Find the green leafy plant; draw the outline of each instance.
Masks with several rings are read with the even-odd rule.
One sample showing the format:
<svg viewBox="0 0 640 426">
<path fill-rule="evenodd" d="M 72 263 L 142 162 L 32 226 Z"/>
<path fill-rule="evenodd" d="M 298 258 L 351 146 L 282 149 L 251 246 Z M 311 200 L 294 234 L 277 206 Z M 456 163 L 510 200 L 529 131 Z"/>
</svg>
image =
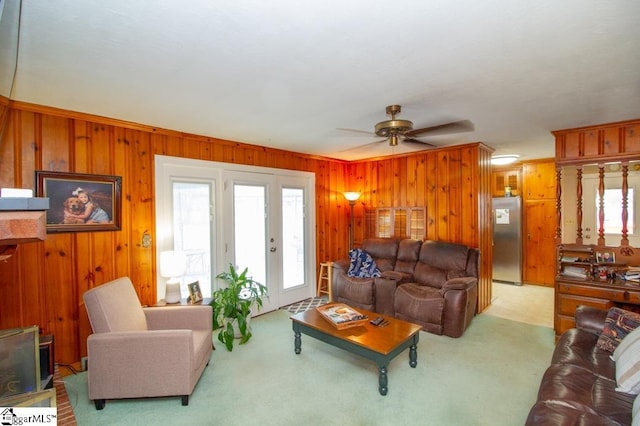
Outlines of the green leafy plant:
<svg viewBox="0 0 640 426">
<path fill-rule="evenodd" d="M 251 312 L 251 306 L 255 303 L 258 312 L 263 304 L 262 297 L 267 295 L 267 287 L 247 276 L 248 268 L 239 273 L 233 264 L 229 264 L 229 270 L 219 274 L 215 277 L 225 282 L 226 286 L 214 291 L 212 304 L 213 310 L 213 319 L 214 329 L 221 328 L 217 339 L 224 344 L 228 351 L 232 351 L 235 337 L 234 322 L 240 333 L 240 345 L 248 342 L 252 335 L 248 323 Z"/>
</svg>

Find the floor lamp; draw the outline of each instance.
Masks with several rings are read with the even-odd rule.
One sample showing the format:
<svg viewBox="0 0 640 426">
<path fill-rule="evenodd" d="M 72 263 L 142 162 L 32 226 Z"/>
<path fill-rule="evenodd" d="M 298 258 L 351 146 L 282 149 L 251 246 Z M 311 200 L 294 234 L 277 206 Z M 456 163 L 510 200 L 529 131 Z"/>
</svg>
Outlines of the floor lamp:
<svg viewBox="0 0 640 426">
<path fill-rule="evenodd" d="M 350 216 L 349 239 L 349 250 L 353 249 L 354 239 L 354 208 L 356 200 L 362 195 L 358 192 L 345 192 L 344 197 L 349 201 L 350 211 Z"/>
</svg>

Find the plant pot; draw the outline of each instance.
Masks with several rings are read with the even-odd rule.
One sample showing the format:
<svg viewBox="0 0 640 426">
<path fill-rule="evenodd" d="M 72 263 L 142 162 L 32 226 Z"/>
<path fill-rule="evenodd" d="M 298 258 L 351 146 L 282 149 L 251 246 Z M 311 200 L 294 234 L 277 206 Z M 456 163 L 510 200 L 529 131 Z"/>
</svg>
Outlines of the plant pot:
<svg viewBox="0 0 640 426">
<path fill-rule="evenodd" d="M 238 339 L 242 337 L 237 321 L 238 320 L 233 319 L 232 321 L 232 325 L 234 332 L 234 338 Z M 246 319 L 247 325 L 247 329 L 250 330 L 251 314 L 249 314 Z"/>
</svg>

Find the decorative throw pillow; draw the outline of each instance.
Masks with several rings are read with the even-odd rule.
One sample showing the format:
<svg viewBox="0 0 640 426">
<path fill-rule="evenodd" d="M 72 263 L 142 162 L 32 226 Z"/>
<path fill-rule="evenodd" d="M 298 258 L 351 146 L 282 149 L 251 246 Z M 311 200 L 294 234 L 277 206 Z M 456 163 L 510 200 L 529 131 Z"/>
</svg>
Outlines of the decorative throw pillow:
<svg viewBox="0 0 640 426">
<path fill-rule="evenodd" d="M 640 324 L 640 314 L 615 307 L 609 309 L 605 322 L 604 328 L 597 342 L 597 347 L 606 351 L 613 352 L 620 343 L 629 333 L 637 328 Z"/>
<path fill-rule="evenodd" d="M 616 348 L 613 353 L 610 357 L 614 362 L 617 362 L 623 352 L 627 351 L 631 345 L 637 345 L 636 341 L 640 342 L 640 327 L 633 331 L 628 334 Z"/>
<path fill-rule="evenodd" d="M 632 411 L 632 426 L 635 426 L 640 424 L 640 393 L 635 399 L 633 404 Z"/>
<path fill-rule="evenodd" d="M 628 334 L 618 346 L 613 353 L 612 358 L 615 363 L 617 391 L 633 394 L 640 394 L 640 328 L 637 329 Z"/>
<path fill-rule="evenodd" d="M 381 274 L 374 260 L 369 253 L 361 249 L 353 249 L 349 251 L 350 265 L 347 275 L 351 277 L 366 278 L 380 277 Z"/>
</svg>

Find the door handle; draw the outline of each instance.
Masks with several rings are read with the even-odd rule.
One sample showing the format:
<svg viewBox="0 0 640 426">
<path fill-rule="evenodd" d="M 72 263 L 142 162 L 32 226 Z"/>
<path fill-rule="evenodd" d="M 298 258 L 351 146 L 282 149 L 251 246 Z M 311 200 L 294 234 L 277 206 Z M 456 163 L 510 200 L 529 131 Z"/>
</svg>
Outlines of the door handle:
<svg viewBox="0 0 640 426">
<path fill-rule="evenodd" d="M 276 251 L 276 247 L 271 247 L 270 250 L 270 252 L 275 252 Z"/>
</svg>

